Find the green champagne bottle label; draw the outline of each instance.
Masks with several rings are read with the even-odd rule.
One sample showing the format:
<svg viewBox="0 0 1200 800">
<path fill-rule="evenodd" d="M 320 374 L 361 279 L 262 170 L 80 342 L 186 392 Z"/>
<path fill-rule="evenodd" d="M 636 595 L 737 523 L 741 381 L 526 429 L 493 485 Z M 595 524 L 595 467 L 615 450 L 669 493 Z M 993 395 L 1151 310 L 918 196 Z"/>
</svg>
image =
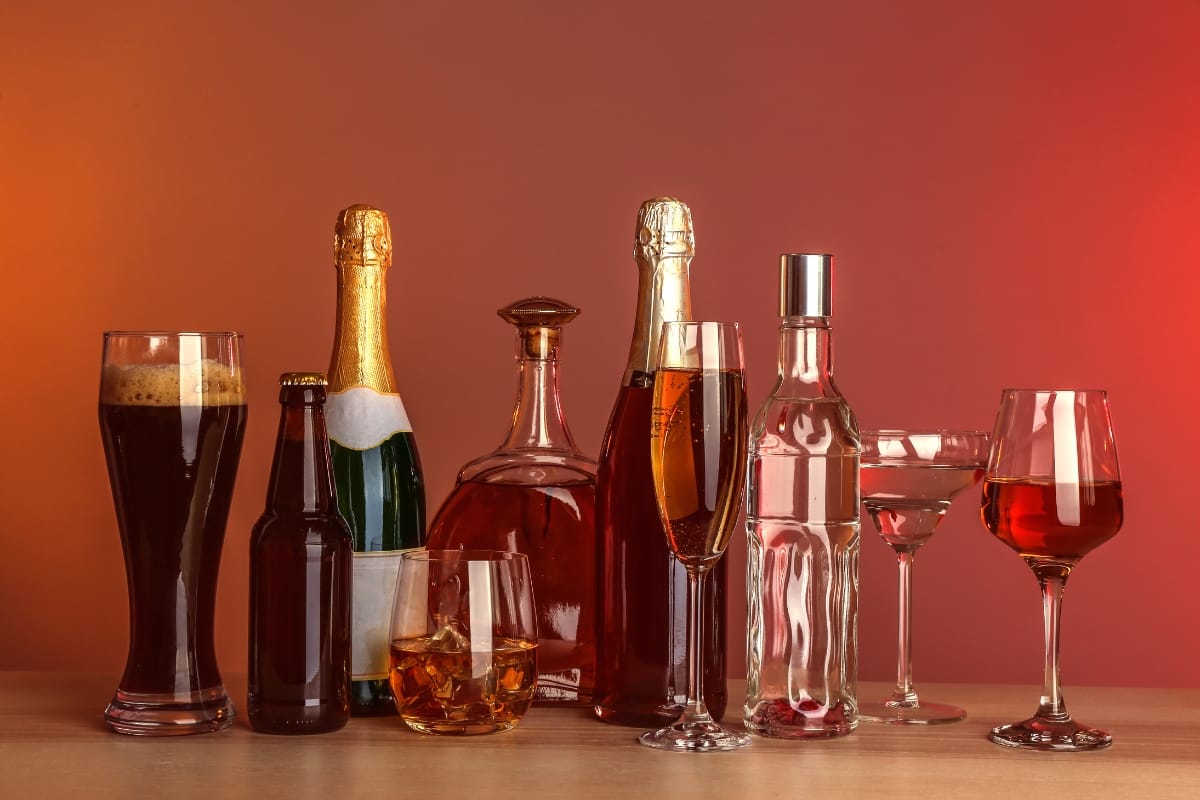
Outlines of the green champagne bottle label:
<svg viewBox="0 0 1200 800">
<path fill-rule="evenodd" d="M 412 430 L 404 405 L 399 395 L 381 393 L 366 387 L 359 386 L 342 391 L 329 393 L 326 405 L 326 419 L 329 438 L 345 448 L 357 450 L 366 450 L 377 447 L 395 434 Z"/>
</svg>

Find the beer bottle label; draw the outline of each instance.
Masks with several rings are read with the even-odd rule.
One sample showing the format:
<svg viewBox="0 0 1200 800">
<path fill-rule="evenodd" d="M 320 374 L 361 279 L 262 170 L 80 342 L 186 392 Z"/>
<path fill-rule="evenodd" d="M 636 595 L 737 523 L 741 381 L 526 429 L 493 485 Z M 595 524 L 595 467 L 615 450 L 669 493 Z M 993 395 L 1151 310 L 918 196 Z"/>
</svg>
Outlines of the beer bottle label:
<svg viewBox="0 0 1200 800">
<path fill-rule="evenodd" d="M 329 438 L 344 447 L 356 450 L 367 450 L 378 446 L 397 433 L 408 432 L 412 430 L 403 402 L 398 394 L 385 394 L 366 387 L 358 386 L 344 391 L 329 394 L 325 406 L 326 421 Z"/>
</svg>

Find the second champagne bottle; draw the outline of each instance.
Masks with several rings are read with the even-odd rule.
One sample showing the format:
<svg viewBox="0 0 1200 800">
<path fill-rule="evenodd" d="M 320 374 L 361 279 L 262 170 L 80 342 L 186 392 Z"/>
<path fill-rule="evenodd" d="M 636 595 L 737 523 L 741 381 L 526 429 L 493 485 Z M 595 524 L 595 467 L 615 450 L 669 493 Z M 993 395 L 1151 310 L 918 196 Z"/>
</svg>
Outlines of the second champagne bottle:
<svg viewBox="0 0 1200 800">
<path fill-rule="evenodd" d="M 692 319 L 689 270 L 695 250 L 691 211 L 685 203 L 670 197 L 656 197 L 641 205 L 634 233 L 634 256 L 639 272 L 638 299 L 633 339 L 623 382 L 604 437 L 597 480 L 598 589 L 600 617 L 597 639 L 596 715 L 605 721 L 642 727 L 660 727 L 675 721 L 685 707 L 687 682 L 687 574 L 670 551 L 656 505 L 651 468 L 650 441 L 654 378 L 663 322 Z M 705 704 L 715 718 L 720 719 L 726 708 L 725 619 L 727 559 L 712 569 L 701 618 L 712 622 L 703 635 L 703 679 Z"/>
</svg>

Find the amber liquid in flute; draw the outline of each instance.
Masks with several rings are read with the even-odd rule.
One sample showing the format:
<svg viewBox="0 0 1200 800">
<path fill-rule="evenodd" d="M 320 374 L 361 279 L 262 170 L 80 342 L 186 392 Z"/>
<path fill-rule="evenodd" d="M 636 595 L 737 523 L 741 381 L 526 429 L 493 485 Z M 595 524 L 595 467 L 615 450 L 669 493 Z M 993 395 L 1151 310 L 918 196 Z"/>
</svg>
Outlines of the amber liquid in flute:
<svg viewBox="0 0 1200 800">
<path fill-rule="evenodd" d="M 1077 562 L 1084 555 L 1113 537 L 1120 528 L 1123 520 L 1122 486 L 1120 482 L 1082 482 L 1078 484 L 1064 484 L 1037 480 L 986 479 L 984 485 L 981 515 L 985 526 L 997 537 L 1027 559 Z"/>
<path fill-rule="evenodd" d="M 659 369 L 656 379 L 651 455 L 653 474 L 663 487 L 664 512 L 667 519 L 667 536 L 677 557 L 687 565 L 707 566 L 722 555 L 731 537 L 738 508 L 737 498 L 745 473 L 747 434 L 743 380 L 741 371 Z"/>
</svg>

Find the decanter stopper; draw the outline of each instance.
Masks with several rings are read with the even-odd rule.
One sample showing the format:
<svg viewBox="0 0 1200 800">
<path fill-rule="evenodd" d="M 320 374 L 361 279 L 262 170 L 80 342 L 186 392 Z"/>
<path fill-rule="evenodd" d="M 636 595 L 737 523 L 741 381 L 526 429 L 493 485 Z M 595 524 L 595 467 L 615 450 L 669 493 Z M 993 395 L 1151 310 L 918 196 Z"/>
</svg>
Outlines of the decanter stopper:
<svg viewBox="0 0 1200 800">
<path fill-rule="evenodd" d="M 498 315 L 508 323 L 518 328 L 521 350 L 519 356 L 538 359 L 555 358 L 561 327 L 572 321 L 579 312 L 578 308 L 562 301 L 546 297 L 536 296 L 516 301 L 498 310 Z"/>
</svg>

